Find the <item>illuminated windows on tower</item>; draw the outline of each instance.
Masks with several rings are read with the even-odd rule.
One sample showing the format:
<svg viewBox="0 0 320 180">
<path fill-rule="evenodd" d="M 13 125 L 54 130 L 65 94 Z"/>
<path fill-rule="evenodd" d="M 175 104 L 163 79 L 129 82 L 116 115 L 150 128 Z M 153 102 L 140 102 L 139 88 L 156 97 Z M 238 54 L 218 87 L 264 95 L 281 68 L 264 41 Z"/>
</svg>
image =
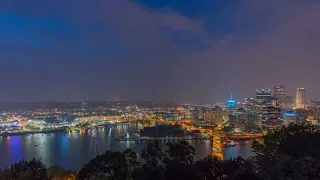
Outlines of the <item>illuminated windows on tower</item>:
<svg viewBox="0 0 320 180">
<path fill-rule="evenodd" d="M 305 93 L 306 94 L 305 88 L 297 88 L 296 97 L 296 108 L 301 109 L 303 109 L 305 106 L 305 102 L 306 100 L 305 95 L 306 97 Z"/>
</svg>

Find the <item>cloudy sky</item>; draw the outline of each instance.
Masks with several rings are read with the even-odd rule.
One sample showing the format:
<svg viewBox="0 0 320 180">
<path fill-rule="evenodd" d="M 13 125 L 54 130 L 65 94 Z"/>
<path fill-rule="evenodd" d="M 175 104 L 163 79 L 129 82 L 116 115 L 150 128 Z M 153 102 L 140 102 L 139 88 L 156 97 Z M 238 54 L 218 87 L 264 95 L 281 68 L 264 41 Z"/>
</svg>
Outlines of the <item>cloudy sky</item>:
<svg viewBox="0 0 320 180">
<path fill-rule="evenodd" d="M 0 0 L 0 101 L 83 100 L 115 100 L 115 92 L 119 93 L 120 100 L 142 100 L 173 101 L 187 103 L 213 103 L 226 100 L 229 93 L 233 93 L 237 100 L 254 96 L 256 89 L 268 89 L 276 85 L 284 85 L 288 94 L 294 95 L 297 87 L 306 87 L 308 98 L 320 97 L 319 71 L 320 65 L 320 1 L 312 0 L 247 0 L 240 1 L 228 0 L 138 0 L 45 0 Z"/>
</svg>

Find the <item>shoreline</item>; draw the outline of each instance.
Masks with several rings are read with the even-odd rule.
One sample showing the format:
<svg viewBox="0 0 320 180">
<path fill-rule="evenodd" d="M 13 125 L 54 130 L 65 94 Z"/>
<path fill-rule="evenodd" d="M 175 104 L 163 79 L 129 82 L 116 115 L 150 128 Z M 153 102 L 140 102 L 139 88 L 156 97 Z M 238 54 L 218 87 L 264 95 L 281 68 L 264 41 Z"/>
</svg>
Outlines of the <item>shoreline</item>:
<svg viewBox="0 0 320 180">
<path fill-rule="evenodd" d="M 6 132 L 5 132 L 1 134 L 0 133 L 0 137 L 11 136 L 20 135 L 37 134 L 55 133 L 68 133 L 70 131 L 75 131 L 79 132 L 80 130 L 80 129 L 73 130 L 71 129 L 67 129 L 71 127 L 65 127 L 63 128 L 51 130 L 32 131 L 13 132 L 12 133 Z M 99 125 L 87 127 L 81 128 L 81 130 L 87 130 L 88 129 L 98 127 L 96 128 L 103 127 L 111 125 L 115 125 L 113 124 L 105 124 L 103 125 Z"/>
<path fill-rule="evenodd" d="M 200 137 L 202 138 L 193 137 L 189 138 L 191 137 L 167 137 L 151 138 L 147 137 L 143 138 L 144 137 L 140 138 L 132 139 L 121 138 L 117 137 L 116 139 L 119 141 L 147 141 L 160 140 L 158 141 L 165 140 L 210 140 L 210 138 Z"/>
<path fill-rule="evenodd" d="M 18 136 L 23 135 L 36 134 L 40 134 L 53 133 L 68 132 L 64 129 L 57 129 L 59 130 L 55 130 L 39 131 L 33 131 L 27 132 L 29 131 L 21 132 L 16 132 L 10 133 L 6 132 L 1 134 L 0 136 L 4 137 L 9 136 Z"/>
</svg>

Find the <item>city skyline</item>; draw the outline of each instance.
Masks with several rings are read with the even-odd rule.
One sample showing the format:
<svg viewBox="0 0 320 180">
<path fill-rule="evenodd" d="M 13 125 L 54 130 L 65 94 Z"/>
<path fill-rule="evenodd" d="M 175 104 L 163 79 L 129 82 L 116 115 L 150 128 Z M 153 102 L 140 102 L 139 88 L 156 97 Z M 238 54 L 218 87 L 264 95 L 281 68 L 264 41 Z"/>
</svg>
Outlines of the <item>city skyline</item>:
<svg viewBox="0 0 320 180">
<path fill-rule="evenodd" d="M 254 97 L 255 89 L 271 89 L 278 84 L 284 86 L 288 95 L 295 97 L 296 89 L 300 87 L 306 88 L 308 100 L 319 96 L 318 91 L 320 87 L 315 82 L 320 73 L 317 69 L 319 65 L 320 48 L 318 31 L 320 27 L 320 2 L 311 0 L 301 1 L 284 0 L 258 1 L 251 0 L 239 2 L 228 1 L 191 1 L 185 2 L 164 0 L 160 1 L 99 0 L 95 2 L 81 0 L 67 2 L 50 0 L 41 2 L 34 0 L 23 2 L 16 0 L 3 0 L 0 7 L 0 82 L 2 83 L 0 91 L 0 102 L 21 101 L 40 101 L 53 100 L 64 101 L 109 100 L 129 101 L 140 100 L 171 101 L 181 103 L 206 103 L 225 102 L 231 92 L 237 100 L 247 97 Z"/>
</svg>

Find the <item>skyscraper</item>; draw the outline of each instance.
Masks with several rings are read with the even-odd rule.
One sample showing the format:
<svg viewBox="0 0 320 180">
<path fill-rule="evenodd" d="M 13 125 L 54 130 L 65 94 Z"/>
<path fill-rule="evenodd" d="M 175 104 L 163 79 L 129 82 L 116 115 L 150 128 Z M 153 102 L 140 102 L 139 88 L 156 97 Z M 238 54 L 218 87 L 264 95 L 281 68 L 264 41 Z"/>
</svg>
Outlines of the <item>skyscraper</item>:
<svg viewBox="0 0 320 180">
<path fill-rule="evenodd" d="M 278 107 L 282 109 L 292 109 L 294 106 L 293 102 L 293 98 L 290 96 L 286 95 L 285 91 L 284 86 L 274 86 L 274 98 L 276 102 L 276 107 Z"/>
<path fill-rule="evenodd" d="M 280 125 L 281 125 L 282 118 L 281 115 L 281 109 L 273 106 L 272 103 L 273 98 L 271 96 L 271 90 L 263 90 L 261 91 L 257 90 L 256 95 L 256 105 L 259 111 L 260 111 L 262 123 L 263 128 L 266 128 L 271 129 Z"/>
<path fill-rule="evenodd" d="M 281 97 L 285 96 L 285 93 L 284 86 L 274 86 L 274 92 L 275 98 Z"/>
<path fill-rule="evenodd" d="M 262 109 L 266 108 L 266 107 L 271 105 L 271 91 L 269 90 L 267 91 L 263 90 L 261 91 L 257 90 L 256 95 L 256 104 L 257 108 L 261 110 Z"/>
<path fill-rule="evenodd" d="M 233 98 L 232 93 L 230 94 L 230 98 L 227 102 L 227 109 L 235 109 L 236 107 L 236 103 Z"/>
<path fill-rule="evenodd" d="M 301 109 L 305 107 L 306 95 L 305 95 L 306 93 L 305 88 L 297 88 L 296 97 L 296 108 Z"/>
<path fill-rule="evenodd" d="M 274 86 L 274 98 L 276 101 L 276 105 L 277 107 L 281 107 L 281 105 L 285 97 L 285 93 L 284 86 Z"/>
</svg>

